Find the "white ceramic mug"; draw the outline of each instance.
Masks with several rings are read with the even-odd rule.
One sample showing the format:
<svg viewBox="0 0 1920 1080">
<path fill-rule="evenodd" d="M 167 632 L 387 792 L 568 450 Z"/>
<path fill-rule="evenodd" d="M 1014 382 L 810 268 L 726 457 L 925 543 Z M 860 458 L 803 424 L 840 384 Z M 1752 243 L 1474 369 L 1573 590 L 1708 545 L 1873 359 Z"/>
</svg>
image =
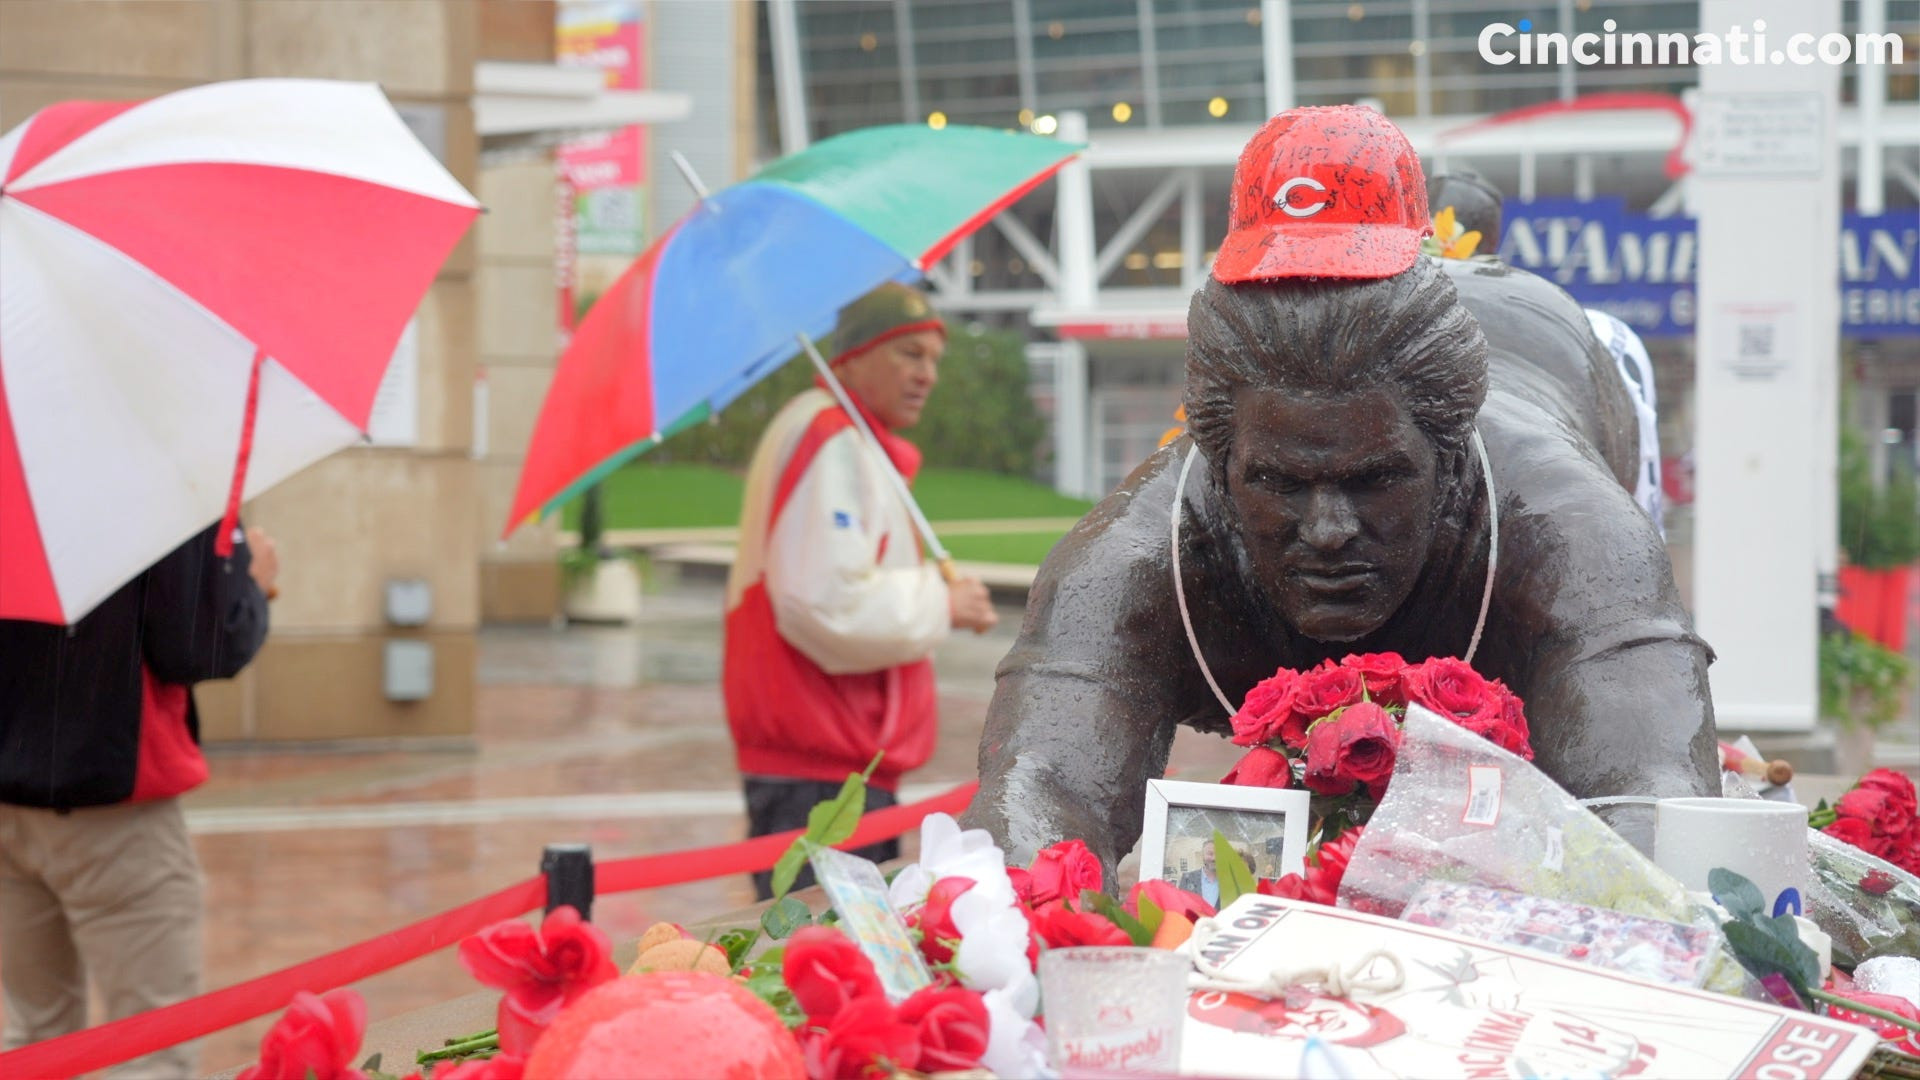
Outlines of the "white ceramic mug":
<svg viewBox="0 0 1920 1080">
<path fill-rule="evenodd" d="M 1752 881 L 1762 894 L 1768 914 L 1802 914 L 1808 881 L 1807 809 L 1799 804 L 1754 799 L 1693 797 L 1661 799 L 1656 805 L 1655 862 L 1690 890 L 1710 893 L 1708 878 L 1713 868 L 1726 868 Z"/>
</svg>

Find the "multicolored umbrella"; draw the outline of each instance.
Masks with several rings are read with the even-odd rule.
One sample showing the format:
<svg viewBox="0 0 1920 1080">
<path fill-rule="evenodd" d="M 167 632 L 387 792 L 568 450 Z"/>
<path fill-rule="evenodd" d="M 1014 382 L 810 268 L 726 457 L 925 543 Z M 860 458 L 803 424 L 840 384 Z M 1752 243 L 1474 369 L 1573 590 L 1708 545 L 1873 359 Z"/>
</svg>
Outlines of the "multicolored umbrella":
<svg viewBox="0 0 1920 1080">
<path fill-rule="evenodd" d="M 796 352 L 796 333 L 817 336 L 829 330 L 840 308 L 887 280 L 916 280 L 932 262 L 1063 166 L 1079 148 L 1052 139 L 980 128 L 901 125 L 850 131 L 771 164 L 751 178 L 708 197 L 646 251 L 593 306 L 564 353 L 536 424 L 506 531 L 544 515 L 666 437 L 719 411 Z"/>
<path fill-rule="evenodd" d="M 414 137 L 375 85 L 264 78 L 206 85 L 141 102 L 68 102 L 44 109 L 0 139 L 0 618 L 71 623 L 159 558 L 260 491 L 362 436 L 395 345 L 442 263 L 479 211 L 476 201 Z"/>
</svg>

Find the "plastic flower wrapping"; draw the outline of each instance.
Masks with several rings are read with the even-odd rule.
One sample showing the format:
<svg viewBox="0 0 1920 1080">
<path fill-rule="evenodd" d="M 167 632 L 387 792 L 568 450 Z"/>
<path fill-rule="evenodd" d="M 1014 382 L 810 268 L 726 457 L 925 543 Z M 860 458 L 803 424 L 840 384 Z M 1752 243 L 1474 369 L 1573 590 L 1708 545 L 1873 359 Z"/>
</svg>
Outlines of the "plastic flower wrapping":
<svg viewBox="0 0 1920 1080">
<path fill-rule="evenodd" d="M 1843 822 L 1847 815 L 1833 810 L 1816 810 L 1810 819 L 1816 825 L 1808 833 L 1810 872 L 1804 912 L 1832 941 L 1832 962 L 1846 969 L 1876 957 L 1920 957 L 1920 877 L 1853 842 Z M 1724 772 L 1722 795 L 1732 798 L 1760 798 L 1752 786 L 1737 773 Z M 1875 770 L 1866 777 L 1869 781 L 1889 770 Z M 1913 782 L 1893 774 L 1910 791 Z"/>
<path fill-rule="evenodd" d="M 1717 924 L 1709 911 L 1691 899 L 1686 889 L 1528 761 L 1459 726 L 1417 707 L 1409 708 L 1393 777 L 1346 869 L 1340 892 L 1341 906 L 1397 918 L 1428 881 L 1468 883 L 1606 909 L 1638 917 L 1711 928 Z M 1748 980 L 1736 962 L 1722 951 L 1708 965 L 1705 988 L 1739 994 Z"/>
<path fill-rule="evenodd" d="M 1808 915 L 1832 938 L 1834 963 L 1849 968 L 1872 958 L 1891 956 L 1920 957 L 1920 877 L 1820 831 L 1811 829 L 1808 839 L 1814 885 L 1809 891 Z"/>
</svg>

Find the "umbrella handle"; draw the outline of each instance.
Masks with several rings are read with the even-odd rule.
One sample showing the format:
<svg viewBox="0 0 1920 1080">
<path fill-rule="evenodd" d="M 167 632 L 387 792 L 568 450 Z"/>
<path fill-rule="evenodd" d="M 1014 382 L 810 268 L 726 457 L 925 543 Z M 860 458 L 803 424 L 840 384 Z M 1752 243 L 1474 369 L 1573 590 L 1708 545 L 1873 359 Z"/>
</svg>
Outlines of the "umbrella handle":
<svg viewBox="0 0 1920 1080">
<path fill-rule="evenodd" d="M 234 543 L 233 535 L 236 530 L 254 438 L 262 368 L 265 357 L 264 348 L 256 346 L 252 359 L 239 443 L 228 501 L 216 535 L 214 548 L 218 558 L 225 559 L 232 555 Z"/>
</svg>

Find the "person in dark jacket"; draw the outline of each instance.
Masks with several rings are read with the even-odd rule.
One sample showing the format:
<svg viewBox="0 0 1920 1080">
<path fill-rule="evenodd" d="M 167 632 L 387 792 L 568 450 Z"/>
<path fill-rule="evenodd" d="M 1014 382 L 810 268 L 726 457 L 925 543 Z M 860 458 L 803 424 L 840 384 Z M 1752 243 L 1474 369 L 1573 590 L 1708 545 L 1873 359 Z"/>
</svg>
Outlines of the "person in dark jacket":
<svg viewBox="0 0 1920 1080">
<path fill-rule="evenodd" d="M 71 628 L 0 619 L 0 985 L 4 990 L 4 1046 L 10 1049 L 86 1027 L 89 979 L 99 991 L 111 1020 L 197 995 L 201 958 L 202 876 L 177 797 L 207 779 L 191 686 L 234 676 L 256 655 L 268 632 L 267 596 L 278 573 L 277 552 L 264 532 L 237 530 L 230 558 L 215 554 L 217 526 L 196 536 L 128 583 Z M 195 1048 L 190 1043 L 138 1059 L 114 1070 L 114 1077 L 176 1077 L 193 1075 Z"/>
</svg>

